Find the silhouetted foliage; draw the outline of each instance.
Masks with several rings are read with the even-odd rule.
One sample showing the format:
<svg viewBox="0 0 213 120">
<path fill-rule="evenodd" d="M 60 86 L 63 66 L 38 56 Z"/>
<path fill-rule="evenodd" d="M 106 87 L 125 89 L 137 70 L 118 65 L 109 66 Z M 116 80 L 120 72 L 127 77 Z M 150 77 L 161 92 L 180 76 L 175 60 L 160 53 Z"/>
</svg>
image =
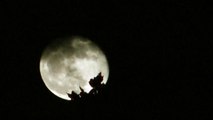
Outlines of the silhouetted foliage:
<svg viewBox="0 0 213 120">
<path fill-rule="evenodd" d="M 89 83 L 92 88 L 90 92 L 88 93 L 87 93 L 80 87 L 81 92 L 80 93 L 79 95 L 73 91 L 72 92 L 70 95 L 68 92 L 68 96 L 72 99 L 70 100 L 76 100 L 80 98 L 84 98 L 88 96 L 91 97 L 89 96 L 93 96 L 101 92 L 104 88 L 105 84 L 101 83 L 103 81 L 103 77 L 101 73 L 101 71 L 97 76 L 92 79 L 90 79 Z"/>
<path fill-rule="evenodd" d="M 80 87 L 80 89 L 81 91 L 79 95 L 81 96 L 79 97 L 84 97 L 88 94 Z"/>
<path fill-rule="evenodd" d="M 73 91 L 71 92 L 73 93 L 67 95 L 73 100 L 76 100 L 80 98 L 78 94 Z"/>
</svg>

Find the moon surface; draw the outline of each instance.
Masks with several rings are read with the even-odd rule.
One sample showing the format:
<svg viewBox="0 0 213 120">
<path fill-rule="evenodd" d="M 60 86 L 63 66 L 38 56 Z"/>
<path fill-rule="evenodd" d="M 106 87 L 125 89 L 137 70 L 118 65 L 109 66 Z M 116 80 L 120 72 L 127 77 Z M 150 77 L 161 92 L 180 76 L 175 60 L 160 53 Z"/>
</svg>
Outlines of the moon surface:
<svg viewBox="0 0 213 120">
<path fill-rule="evenodd" d="M 85 38 L 79 37 L 73 37 L 65 39 L 60 39 L 56 41 L 48 46 L 47 47 L 42 54 L 40 61 L 40 70 L 41 76 L 46 86 L 52 93 L 61 98 L 67 100 L 72 100 L 68 97 L 67 93 L 71 93 L 73 91 L 77 93 L 78 94 L 81 92 L 79 87 L 83 88 L 85 92 L 89 92 L 92 88 L 89 84 L 89 80 L 95 77 L 101 72 L 103 76 L 103 83 L 107 84 L 106 83 L 108 79 L 109 73 L 109 69 L 107 60 L 105 55 L 99 47 L 94 43 L 90 40 Z"/>
</svg>

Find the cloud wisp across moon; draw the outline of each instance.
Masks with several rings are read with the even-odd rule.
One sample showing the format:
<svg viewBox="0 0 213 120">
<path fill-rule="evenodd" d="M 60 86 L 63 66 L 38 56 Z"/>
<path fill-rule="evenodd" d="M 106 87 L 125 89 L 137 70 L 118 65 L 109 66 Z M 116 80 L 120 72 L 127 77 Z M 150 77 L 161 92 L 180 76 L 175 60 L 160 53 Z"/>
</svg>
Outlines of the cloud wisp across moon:
<svg viewBox="0 0 213 120">
<path fill-rule="evenodd" d="M 44 51 L 41 57 L 40 62 L 40 70 L 41 76 L 46 86 L 52 93 L 61 98 L 66 100 L 70 100 L 70 99 L 67 94 L 67 93 L 71 93 L 71 91 L 73 91 L 77 93 L 81 92 L 79 87 L 83 88 L 85 92 L 89 92 L 92 88 L 89 84 L 89 80 L 95 77 L 101 72 L 104 77 L 103 82 L 104 83 L 106 83 L 108 79 L 109 74 L 109 70 L 108 63 L 106 57 L 100 48 L 94 43 L 88 39 L 87 39 L 80 37 L 74 37 L 64 40 L 59 40 L 48 46 Z"/>
</svg>

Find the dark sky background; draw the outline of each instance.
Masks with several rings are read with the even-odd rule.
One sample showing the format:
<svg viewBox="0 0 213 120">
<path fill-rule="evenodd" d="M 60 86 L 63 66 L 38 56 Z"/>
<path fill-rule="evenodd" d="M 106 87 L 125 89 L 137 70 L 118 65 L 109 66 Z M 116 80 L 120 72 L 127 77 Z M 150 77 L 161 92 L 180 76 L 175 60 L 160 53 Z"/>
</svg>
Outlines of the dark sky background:
<svg viewBox="0 0 213 120">
<path fill-rule="evenodd" d="M 58 2 L 51 1 L 47 2 L 18 1 L 14 2 L 0 2 L 1 20 L 4 21 L 0 23 L 1 37 L 1 78 L 0 82 L 1 88 L 0 116 L 8 118 L 49 118 L 92 119 L 97 118 L 101 119 L 124 118 L 130 118 L 149 119 L 156 120 L 164 118 L 175 119 L 191 119 L 195 118 L 202 119 L 208 119 L 212 113 L 213 97 L 212 77 L 213 69 L 213 42 L 209 35 L 212 34 L 212 23 L 209 5 L 203 1 L 198 2 L 185 0 L 180 0 L 177 2 L 161 2 L 157 1 L 141 2 L 126 2 L 122 1 L 118 2 L 107 2 L 105 1 L 97 2 L 73 0 L 58 0 Z M 39 64 L 41 53 L 48 44 L 55 39 L 68 36 L 77 35 L 91 39 L 100 46 L 105 53 L 108 59 L 110 70 L 110 74 L 105 93 L 100 95 L 97 100 L 89 100 L 82 103 L 66 101 L 59 98 L 51 93 L 44 84 L 41 78 L 39 70 Z"/>
</svg>

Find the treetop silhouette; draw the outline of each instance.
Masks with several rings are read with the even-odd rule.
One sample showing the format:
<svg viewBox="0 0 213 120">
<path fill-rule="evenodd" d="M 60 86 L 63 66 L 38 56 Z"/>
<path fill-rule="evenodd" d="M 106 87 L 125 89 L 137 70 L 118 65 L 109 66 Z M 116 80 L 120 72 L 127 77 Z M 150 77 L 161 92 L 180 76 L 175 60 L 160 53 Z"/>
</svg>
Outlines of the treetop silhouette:
<svg viewBox="0 0 213 120">
<path fill-rule="evenodd" d="M 87 96 L 93 96 L 97 94 L 103 90 L 105 85 L 104 83 L 100 83 L 103 81 L 103 77 L 101 73 L 101 71 L 97 76 L 92 79 L 90 79 L 89 83 L 92 88 L 89 93 L 87 93 L 80 87 L 81 92 L 80 93 L 79 95 L 73 91 L 72 90 L 71 94 L 67 93 L 68 95 L 71 99 L 72 100 L 76 100 L 81 98 L 85 98 Z"/>
</svg>

